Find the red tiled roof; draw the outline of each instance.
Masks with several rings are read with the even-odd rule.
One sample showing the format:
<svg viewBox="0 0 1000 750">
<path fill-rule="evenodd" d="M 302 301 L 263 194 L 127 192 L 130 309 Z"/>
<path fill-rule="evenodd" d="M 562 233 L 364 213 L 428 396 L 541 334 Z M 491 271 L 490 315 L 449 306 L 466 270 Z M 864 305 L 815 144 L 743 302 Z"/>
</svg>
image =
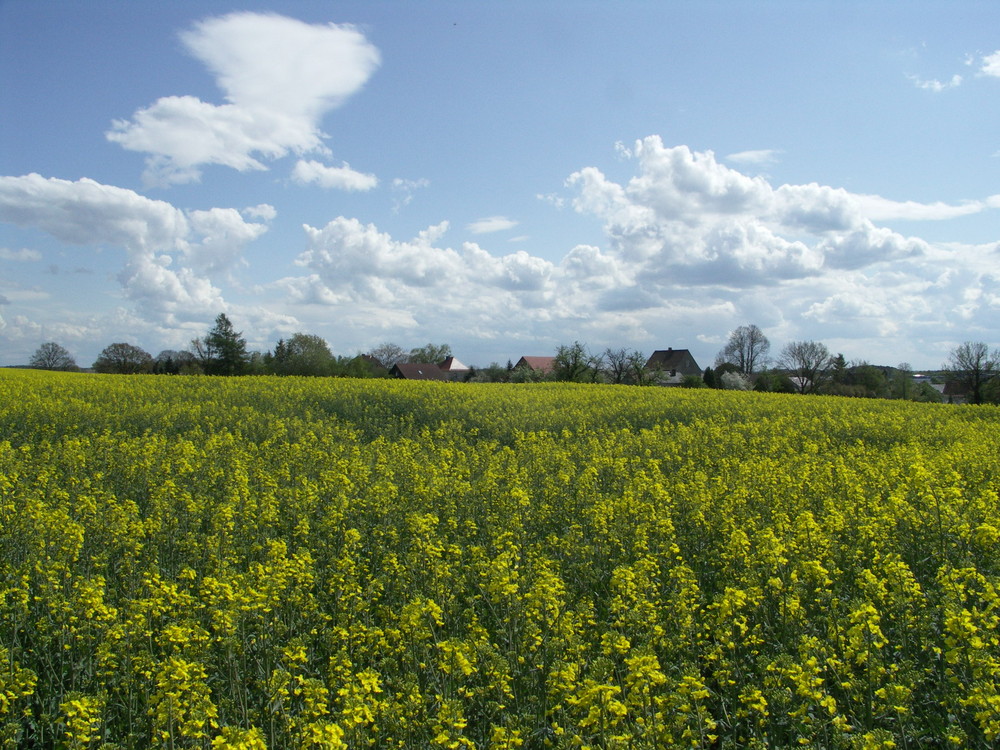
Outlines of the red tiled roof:
<svg viewBox="0 0 1000 750">
<path fill-rule="evenodd" d="M 554 369 L 556 357 L 552 356 L 522 356 L 515 365 L 515 368 L 523 365 L 530 369 L 544 374 L 550 372 Z"/>
</svg>

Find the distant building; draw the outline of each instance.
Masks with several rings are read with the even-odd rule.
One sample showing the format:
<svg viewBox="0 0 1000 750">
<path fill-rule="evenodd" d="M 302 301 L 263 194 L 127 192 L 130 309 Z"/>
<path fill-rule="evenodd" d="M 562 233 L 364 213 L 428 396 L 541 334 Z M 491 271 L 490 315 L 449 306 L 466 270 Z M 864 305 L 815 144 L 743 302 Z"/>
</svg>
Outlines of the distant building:
<svg viewBox="0 0 1000 750">
<path fill-rule="evenodd" d="M 371 367 L 375 369 L 380 369 L 384 370 L 386 369 L 383 363 L 376 357 L 370 354 L 362 354 L 358 357 L 365 362 Z"/>
<path fill-rule="evenodd" d="M 548 375 L 554 371 L 555 365 L 556 357 L 552 356 L 523 356 L 514 364 L 514 369 L 526 369 L 536 373 L 542 376 Z"/>
<path fill-rule="evenodd" d="M 647 371 L 659 373 L 656 382 L 661 385 L 680 385 L 685 376 L 692 375 L 701 377 L 703 373 L 688 349 L 670 349 L 653 351 L 647 361 L 645 367 Z"/>
<path fill-rule="evenodd" d="M 436 364 L 428 363 L 400 363 L 393 366 L 390 372 L 390 376 L 394 378 L 413 380 L 423 380 L 446 381 L 450 379 L 448 375 L 439 368 Z"/>
<path fill-rule="evenodd" d="M 449 356 L 439 365 L 439 369 L 446 374 L 449 379 L 455 381 L 463 381 L 470 373 L 470 368 L 464 364 L 454 356 Z"/>
<path fill-rule="evenodd" d="M 952 404 L 963 404 L 968 403 L 969 397 L 969 389 L 963 384 L 956 381 L 947 381 L 941 391 L 943 397 L 946 402 Z"/>
</svg>

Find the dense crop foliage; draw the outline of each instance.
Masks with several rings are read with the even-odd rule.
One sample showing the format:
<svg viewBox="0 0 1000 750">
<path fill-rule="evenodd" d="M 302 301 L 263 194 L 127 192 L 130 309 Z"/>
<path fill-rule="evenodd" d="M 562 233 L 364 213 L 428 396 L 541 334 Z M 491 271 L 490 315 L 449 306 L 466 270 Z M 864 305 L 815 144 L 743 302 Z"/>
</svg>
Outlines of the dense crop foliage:
<svg viewBox="0 0 1000 750">
<path fill-rule="evenodd" d="M 0 373 L 0 747 L 133 748 L 448 747 L 991 747 L 1000 736 L 1000 409 L 736 393 L 573 385 L 464 385 L 386 381 L 124 377 L 7 371 Z"/>
</svg>

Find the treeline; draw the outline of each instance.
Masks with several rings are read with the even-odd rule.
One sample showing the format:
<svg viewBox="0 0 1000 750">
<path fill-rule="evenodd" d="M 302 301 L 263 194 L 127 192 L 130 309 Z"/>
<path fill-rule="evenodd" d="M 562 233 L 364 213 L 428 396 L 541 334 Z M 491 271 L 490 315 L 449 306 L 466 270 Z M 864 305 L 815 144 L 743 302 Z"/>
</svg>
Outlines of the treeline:
<svg viewBox="0 0 1000 750">
<path fill-rule="evenodd" d="M 926 379 L 917 380 L 908 362 L 891 367 L 873 365 L 863 361 L 848 363 L 843 354 L 833 354 L 819 341 L 792 341 L 772 358 L 770 341 L 758 326 L 751 324 L 735 328 L 710 368 L 670 378 L 649 364 L 646 355 L 635 349 L 609 348 L 597 354 L 579 342 L 558 347 L 548 368 L 517 367 L 510 361 L 469 368 L 459 379 L 475 382 L 522 382 L 552 381 L 639 385 L 677 385 L 683 387 L 899 399 L 934 402 L 943 400 L 976 403 L 1000 403 L 1000 348 L 992 350 L 982 342 L 966 342 L 955 348 L 938 375 L 938 389 Z M 92 366 L 96 372 L 118 374 L 282 375 L 328 377 L 388 377 L 395 364 L 415 362 L 439 365 L 453 354 L 447 344 L 430 344 L 409 350 L 387 342 L 367 353 L 354 356 L 334 356 L 325 340 L 314 334 L 298 333 L 279 341 L 270 352 L 248 352 L 246 340 L 225 314 L 220 314 L 205 336 L 192 340 L 189 350 L 165 350 L 155 357 L 131 343 L 113 343 L 104 349 Z M 30 366 L 42 369 L 79 370 L 71 354 L 55 342 L 47 342 L 34 353 Z"/>
</svg>

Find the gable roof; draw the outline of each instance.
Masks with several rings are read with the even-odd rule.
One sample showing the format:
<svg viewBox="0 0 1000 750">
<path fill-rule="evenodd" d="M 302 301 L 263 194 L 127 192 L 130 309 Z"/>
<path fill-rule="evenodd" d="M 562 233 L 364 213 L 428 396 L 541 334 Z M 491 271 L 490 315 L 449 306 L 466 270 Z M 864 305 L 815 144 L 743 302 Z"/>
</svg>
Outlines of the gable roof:
<svg viewBox="0 0 1000 750">
<path fill-rule="evenodd" d="M 437 365 L 429 363 L 397 363 L 390 372 L 393 377 L 411 380 L 437 380 L 444 381 L 449 380 L 447 376 Z"/>
<path fill-rule="evenodd" d="M 360 354 L 359 358 L 369 364 L 370 366 L 385 369 L 384 365 L 379 359 L 374 356 L 370 354 L 364 353 L 366 354 Z"/>
<path fill-rule="evenodd" d="M 701 370 L 688 349 L 675 350 L 669 348 L 665 350 L 657 350 L 652 353 L 645 364 L 645 369 L 675 370 L 684 374 L 701 375 Z"/>
<path fill-rule="evenodd" d="M 522 356 L 515 365 L 515 369 L 519 367 L 526 367 L 531 370 L 544 374 L 551 372 L 554 369 L 556 357 L 552 356 Z"/>
<path fill-rule="evenodd" d="M 464 364 L 454 356 L 448 356 L 438 367 L 444 372 L 467 372 L 470 368 Z"/>
</svg>

